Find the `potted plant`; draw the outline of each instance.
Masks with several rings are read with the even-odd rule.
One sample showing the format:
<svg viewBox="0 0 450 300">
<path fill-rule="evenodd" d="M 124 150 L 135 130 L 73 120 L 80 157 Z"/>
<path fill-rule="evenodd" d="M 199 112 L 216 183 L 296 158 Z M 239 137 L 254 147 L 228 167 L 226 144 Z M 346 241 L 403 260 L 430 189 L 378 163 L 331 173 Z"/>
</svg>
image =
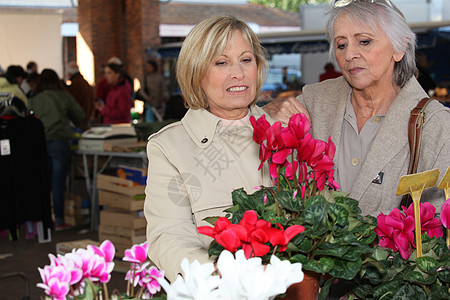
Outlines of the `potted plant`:
<svg viewBox="0 0 450 300">
<path fill-rule="evenodd" d="M 315 274 L 317 282 L 320 275 L 327 279 L 321 290 L 318 299 L 325 299 L 329 292 L 329 288 L 335 279 L 352 280 L 358 273 L 365 257 L 374 251 L 369 246 L 377 237 L 373 230 L 378 223 L 374 217 L 363 217 L 357 201 L 348 197 L 345 193 L 333 191 L 338 187 L 333 178 L 333 159 L 336 148 L 329 138 L 328 143 L 311 138 L 309 121 L 302 113 L 291 117 L 287 127 L 282 127 L 278 121 L 272 125 L 263 116 L 257 120 L 252 116 L 251 122 L 254 129 L 253 140 L 259 144 L 260 170 L 267 164 L 273 183 L 270 187 L 262 186 L 255 192 L 250 194 L 241 189 L 232 192 L 233 206 L 227 210 L 227 217 L 211 217 L 206 219 L 215 227 L 203 226 L 198 228 L 199 232 L 214 237 L 209 249 L 210 256 L 217 256 L 225 249 L 232 252 L 243 248 L 247 257 L 260 256 L 265 261 L 273 254 L 284 260 L 302 264 L 306 275 Z M 300 231 L 298 225 L 305 229 Z"/>
<path fill-rule="evenodd" d="M 379 226 L 374 230 L 380 238 L 379 243 L 372 255 L 366 259 L 360 272 L 353 282 L 353 292 L 358 298 L 369 299 L 450 299 L 450 255 L 448 233 L 450 226 L 450 199 L 447 200 L 441 210 L 440 219 L 434 216 L 436 209 L 429 203 L 420 203 L 420 210 L 422 237 L 422 257 L 417 257 L 415 249 L 416 245 L 414 239 L 414 220 L 413 205 L 407 208 L 403 206 L 403 212 L 396 208 L 387 215 L 381 214 L 377 217 Z M 448 241 L 446 245 L 443 232 L 446 232 Z M 443 226 L 448 229 L 443 231 Z"/>
</svg>

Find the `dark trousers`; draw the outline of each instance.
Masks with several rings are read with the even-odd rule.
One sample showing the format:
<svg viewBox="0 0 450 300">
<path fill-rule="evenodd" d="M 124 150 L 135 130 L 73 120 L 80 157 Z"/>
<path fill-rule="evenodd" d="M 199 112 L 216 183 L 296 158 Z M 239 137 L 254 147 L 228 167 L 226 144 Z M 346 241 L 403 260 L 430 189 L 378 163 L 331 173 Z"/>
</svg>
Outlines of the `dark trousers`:
<svg viewBox="0 0 450 300">
<path fill-rule="evenodd" d="M 47 149 L 49 161 L 49 168 L 51 176 L 51 184 L 53 199 L 53 207 L 55 218 L 55 225 L 58 226 L 65 223 L 64 216 L 65 187 L 70 161 L 70 141 L 60 141 L 52 140 L 47 142 Z"/>
</svg>

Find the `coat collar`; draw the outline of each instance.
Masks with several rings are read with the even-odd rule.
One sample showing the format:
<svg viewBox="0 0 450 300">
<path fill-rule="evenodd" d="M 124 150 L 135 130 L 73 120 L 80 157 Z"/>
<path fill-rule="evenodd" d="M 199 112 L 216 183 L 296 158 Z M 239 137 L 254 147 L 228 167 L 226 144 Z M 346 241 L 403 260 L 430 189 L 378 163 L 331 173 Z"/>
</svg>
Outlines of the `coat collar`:
<svg viewBox="0 0 450 300">
<path fill-rule="evenodd" d="M 394 101 L 391 105 L 381 126 L 374 140 L 351 190 L 351 193 L 355 199 L 360 199 L 373 180 L 384 167 L 409 143 L 408 138 L 408 123 L 410 115 L 410 111 L 415 107 L 420 99 L 427 96 L 417 81 L 415 77 L 412 77 L 401 90 Z"/>
<path fill-rule="evenodd" d="M 182 119 L 181 122 L 192 139 L 196 143 L 198 147 L 202 148 L 206 148 L 209 146 L 213 139 L 216 129 L 220 122 L 220 118 L 212 114 L 204 109 L 189 109 L 185 115 Z"/>
<path fill-rule="evenodd" d="M 204 109 L 189 109 L 188 111 L 182 119 L 181 122 L 190 136 L 197 146 L 204 149 L 208 147 L 211 143 L 214 138 L 215 133 L 220 129 L 222 122 L 220 118 L 214 115 L 208 111 Z M 261 116 L 264 113 L 262 109 L 254 106 L 250 108 L 250 113 L 257 118 Z M 267 120 L 273 124 L 273 120 L 266 115 Z"/>
</svg>

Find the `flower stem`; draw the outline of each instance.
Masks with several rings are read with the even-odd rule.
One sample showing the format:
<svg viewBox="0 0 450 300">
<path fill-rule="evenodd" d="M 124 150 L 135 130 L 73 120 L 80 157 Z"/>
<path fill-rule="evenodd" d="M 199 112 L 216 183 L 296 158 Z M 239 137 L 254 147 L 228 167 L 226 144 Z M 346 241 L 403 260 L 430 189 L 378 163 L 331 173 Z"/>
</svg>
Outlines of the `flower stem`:
<svg viewBox="0 0 450 300">
<path fill-rule="evenodd" d="M 276 205 L 277 212 L 277 216 L 280 217 L 280 206 L 275 196 L 275 192 L 271 188 L 267 188 L 267 189 L 271 195 L 274 200 L 274 201 Z"/>
<path fill-rule="evenodd" d="M 295 172 L 294 155 L 293 151 L 291 154 L 292 166 L 292 171 L 294 183 L 294 188 L 297 189 L 298 183 L 297 185 L 297 180 Z"/>
<path fill-rule="evenodd" d="M 105 296 L 105 300 L 109 300 L 108 289 L 106 283 L 103 283 L 103 287 Z"/>
<path fill-rule="evenodd" d="M 91 280 L 87 280 L 92 290 L 94 296 L 94 300 L 98 299 L 97 298 L 97 294 L 96 296 L 95 291 L 93 283 L 92 284 Z"/>
<path fill-rule="evenodd" d="M 132 273 L 132 277 L 130 278 L 132 278 L 131 291 L 131 296 L 134 296 L 134 285 L 135 277 L 136 265 L 137 264 L 133 263 Z"/>
<path fill-rule="evenodd" d="M 139 291 L 136 298 L 139 299 L 141 299 L 144 291 L 144 286 L 142 286 Z"/>
</svg>

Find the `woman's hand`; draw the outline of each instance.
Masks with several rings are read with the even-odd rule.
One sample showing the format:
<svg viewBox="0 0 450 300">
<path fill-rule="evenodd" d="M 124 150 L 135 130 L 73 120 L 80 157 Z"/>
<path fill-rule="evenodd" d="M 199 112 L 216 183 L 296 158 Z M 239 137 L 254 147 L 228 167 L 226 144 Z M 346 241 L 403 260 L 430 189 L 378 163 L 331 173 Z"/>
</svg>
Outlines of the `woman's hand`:
<svg viewBox="0 0 450 300">
<path fill-rule="evenodd" d="M 267 114 L 274 119 L 286 124 L 288 123 L 290 117 L 294 114 L 301 113 L 305 114 L 309 121 L 311 121 L 309 114 L 306 109 L 295 97 L 290 97 L 285 99 L 279 100 L 274 100 L 262 107 Z"/>
</svg>

